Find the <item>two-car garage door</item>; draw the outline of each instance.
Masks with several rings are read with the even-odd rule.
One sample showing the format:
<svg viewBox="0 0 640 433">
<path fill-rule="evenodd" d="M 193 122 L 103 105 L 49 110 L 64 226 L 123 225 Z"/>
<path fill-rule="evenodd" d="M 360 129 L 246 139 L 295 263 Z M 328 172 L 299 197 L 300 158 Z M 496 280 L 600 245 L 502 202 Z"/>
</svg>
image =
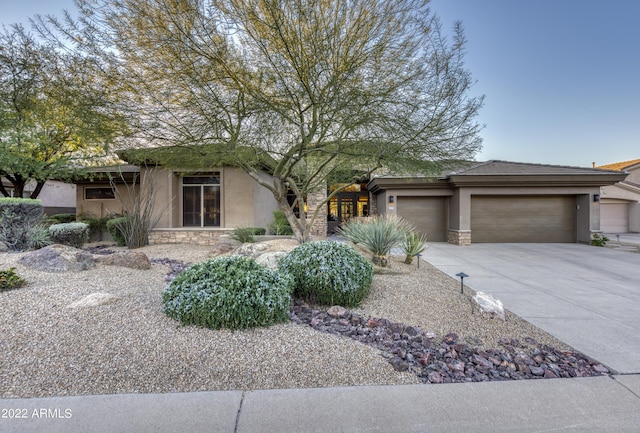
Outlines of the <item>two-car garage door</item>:
<svg viewBox="0 0 640 433">
<path fill-rule="evenodd" d="M 507 195 L 502 196 L 474 195 L 471 199 L 471 243 L 576 243 L 577 236 L 576 219 L 577 221 L 576 199 L 575 195 L 525 195 L 521 196 Z M 427 234 L 431 242 L 447 241 L 447 197 L 415 197 L 399 196 L 397 202 L 398 215 L 413 223 L 420 231 Z"/>
<path fill-rule="evenodd" d="M 498 243 L 502 242 L 523 243 L 542 242 L 546 243 L 555 242 L 576 242 L 576 196 L 472 196 L 471 203 L 471 243 Z"/>
</svg>

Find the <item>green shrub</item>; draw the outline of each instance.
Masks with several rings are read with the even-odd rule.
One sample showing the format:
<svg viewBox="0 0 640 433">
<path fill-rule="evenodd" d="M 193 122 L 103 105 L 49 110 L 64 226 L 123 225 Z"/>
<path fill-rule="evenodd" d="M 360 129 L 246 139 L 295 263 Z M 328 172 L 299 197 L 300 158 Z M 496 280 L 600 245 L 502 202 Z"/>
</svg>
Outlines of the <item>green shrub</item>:
<svg viewBox="0 0 640 433">
<path fill-rule="evenodd" d="M 274 221 L 269 227 L 270 233 L 274 235 L 283 236 L 288 236 L 293 234 L 293 231 L 283 211 L 279 210 L 273 212 Z"/>
<path fill-rule="evenodd" d="M 61 213 L 59 214 L 55 214 L 49 217 L 48 218 L 48 219 L 53 221 L 52 224 L 68 223 L 75 222 L 77 217 L 75 213 Z"/>
<path fill-rule="evenodd" d="M 29 245 L 29 249 L 39 249 L 51 244 L 53 244 L 49 234 L 49 226 L 45 224 L 41 224 L 35 226 L 28 231 L 27 237 Z"/>
<path fill-rule="evenodd" d="M 594 246 L 604 247 L 609 240 L 610 239 L 603 235 L 598 233 L 594 233 L 591 240 L 590 244 Z"/>
<path fill-rule="evenodd" d="M 230 234 L 231 238 L 243 243 L 251 243 L 255 242 L 255 236 L 265 235 L 266 231 L 264 228 L 252 227 L 239 227 L 234 229 L 231 235 Z"/>
<path fill-rule="evenodd" d="M 64 223 L 51 225 L 49 228 L 49 234 L 52 242 L 67 245 L 77 248 L 81 248 L 88 241 L 89 231 L 89 227 L 86 223 L 78 222 L 71 223 Z"/>
<path fill-rule="evenodd" d="M 345 237 L 356 244 L 360 245 L 371 252 L 373 256 L 372 260 L 374 264 L 381 266 L 387 266 L 387 256 L 392 248 L 396 247 L 401 244 L 405 238 L 405 234 L 413 230 L 411 224 L 401 218 L 394 216 L 375 216 L 373 217 L 353 220 L 336 230 L 337 234 L 341 235 Z"/>
<path fill-rule="evenodd" d="M 15 268 L 11 268 L 7 270 L 0 270 L 0 291 L 11 290 L 22 286 L 27 282 L 15 273 Z"/>
<path fill-rule="evenodd" d="M 217 258 L 201 263 L 193 265 L 182 272 L 165 288 L 162 294 L 164 313 L 186 325 L 192 324 L 214 329 L 224 328 L 237 329 L 265 326 L 286 321 L 291 304 L 291 295 L 293 288 L 293 279 L 290 275 L 270 270 L 259 265 L 251 258 L 235 256 Z"/>
<path fill-rule="evenodd" d="M 126 246 L 126 242 L 123 227 L 125 227 L 127 223 L 127 217 L 118 217 L 108 220 L 106 223 L 106 228 L 112 239 L 116 242 L 118 246 Z"/>
<path fill-rule="evenodd" d="M 101 241 L 102 239 L 103 232 L 107 230 L 107 222 L 112 219 L 116 218 L 117 216 L 110 215 L 105 217 L 99 218 L 95 217 L 90 214 L 78 214 L 78 220 L 85 223 L 89 226 L 89 237 L 90 241 Z"/>
<path fill-rule="evenodd" d="M 43 213 L 43 208 L 41 200 L 37 200 L 20 198 L 0 198 L 0 241 L 4 243 L 10 251 L 23 251 L 29 249 L 29 233 L 32 228 L 39 224 L 42 219 Z"/>
<path fill-rule="evenodd" d="M 308 242 L 297 247 L 280 261 L 280 270 L 291 274 L 295 278 L 294 294 L 301 297 L 327 305 L 333 305 L 337 304 L 347 307 L 357 306 L 368 295 L 373 277 L 373 266 L 351 247 L 343 243 L 330 241 Z"/>
<path fill-rule="evenodd" d="M 409 264 L 413 263 L 413 258 L 424 251 L 426 248 L 427 236 L 423 234 L 413 231 L 409 231 L 411 232 L 406 233 L 403 241 L 401 245 L 402 250 L 406 256 L 404 263 Z"/>
</svg>

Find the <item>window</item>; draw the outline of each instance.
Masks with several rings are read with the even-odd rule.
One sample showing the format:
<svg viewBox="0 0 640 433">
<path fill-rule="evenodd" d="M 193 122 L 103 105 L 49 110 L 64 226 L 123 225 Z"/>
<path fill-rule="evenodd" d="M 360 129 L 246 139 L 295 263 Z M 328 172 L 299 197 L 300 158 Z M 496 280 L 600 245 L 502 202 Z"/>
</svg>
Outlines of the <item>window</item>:
<svg viewBox="0 0 640 433">
<path fill-rule="evenodd" d="M 114 190 L 110 187 L 86 187 L 84 191 L 85 195 L 85 200 L 96 200 L 115 199 L 115 194 Z"/>
<path fill-rule="evenodd" d="M 182 181 L 183 205 L 183 226 L 188 227 L 219 227 L 221 210 L 220 205 L 220 173 L 214 173 L 183 177 Z"/>
</svg>

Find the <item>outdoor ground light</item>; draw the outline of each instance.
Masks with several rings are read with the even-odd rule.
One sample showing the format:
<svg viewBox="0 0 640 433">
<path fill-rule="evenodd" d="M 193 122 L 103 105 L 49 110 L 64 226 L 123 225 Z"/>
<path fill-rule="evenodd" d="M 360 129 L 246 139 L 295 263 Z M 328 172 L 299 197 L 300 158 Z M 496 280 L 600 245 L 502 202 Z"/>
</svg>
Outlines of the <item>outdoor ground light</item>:
<svg viewBox="0 0 640 433">
<path fill-rule="evenodd" d="M 463 288 L 463 280 L 464 278 L 470 276 L 464 273 L 465 272 L 461 272 L 455 275 L 459 277 L 460 277 L 461 285 L 461 291 L 462 295 L 464 293 Z"/>
</svg>

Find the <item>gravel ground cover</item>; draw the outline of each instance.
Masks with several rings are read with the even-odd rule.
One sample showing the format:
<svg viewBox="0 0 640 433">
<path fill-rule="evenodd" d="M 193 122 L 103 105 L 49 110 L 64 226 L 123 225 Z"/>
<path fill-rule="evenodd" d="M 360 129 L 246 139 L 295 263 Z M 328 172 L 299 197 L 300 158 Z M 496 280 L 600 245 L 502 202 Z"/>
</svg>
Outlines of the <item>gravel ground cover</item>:
<svg viewBox="0 0 640 433">
<path fill-rule="evenodd" d="M 266 328 L 241 331 L 211 330 L 191 326 L 183 327 L 162 313 L 161 293 L 172 260 L 195 263 L 208 258 L 213 248 L 187 245 L 152 245 L 138 250 L 146 253 L 153 262 L 151 270 L 137 270 L 98 264 L 89 270 L 77 272 L 49 273 L 27 269 L 18 263 L 21 253 L 0 253 L 0 269 L 15 267 L 18 274 L 29 282 L 25 287 L 0 293 L 0 399 L 96 394 L 182 392 L 212 390 L 289 388 L 421 383 L 410 371 L 396 371 L 378 349 L 346 337 L 320 332 L 305 324 L 287 323 Z M 561 349 L 571 349 L 563 343 L 507 311 L 506 322 L 472 313 L 471 291 L 460 294 L 460 284 L 423 261 L 419 267 L 401 263 L 402 257 L 392 257 L 391 268 L 376 274 L 370 296 L 354 313 L 367 317 L 383 318 L 419 328 L 435 335 L 436 341 L 455 331 L 461 342 L 482 349 L 495 348 L 501 339 L 529 339 Z M 70 304 L 96 291 L 117 296 L 116 302 L 97 307 L 69 308 Z"/>
</svg>

